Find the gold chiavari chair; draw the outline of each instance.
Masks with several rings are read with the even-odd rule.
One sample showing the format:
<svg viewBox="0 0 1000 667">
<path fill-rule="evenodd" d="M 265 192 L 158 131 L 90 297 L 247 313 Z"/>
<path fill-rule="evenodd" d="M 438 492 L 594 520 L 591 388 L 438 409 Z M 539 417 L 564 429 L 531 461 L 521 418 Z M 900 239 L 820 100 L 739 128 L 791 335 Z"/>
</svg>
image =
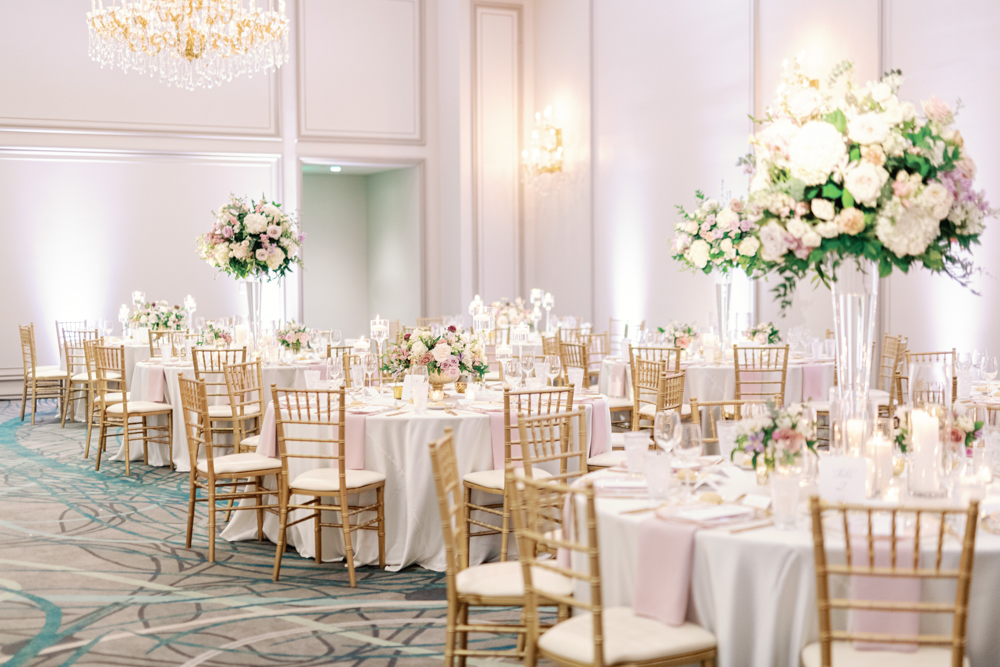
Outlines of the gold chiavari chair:
<svg viewBox="0 0 1000 667">
<path fill-rule="evenodd" d="M 228 405 L 229 391 L 224 370 L 225 365 L 246 363 L 246 347 L 217 349 L 207 348 L 196 348 L 192 350 L 195 380 L 205 380 L 206 392 L 209 403 L 210 428 L 213 432 L 213 441 L 217 440 L 219 434 L 227 433 L 233 436 L 233 443 L 238 444 L 236 426 L 233 417 L 232 406 Z"/>
<path fill-rule="evenodd" d="M 172 471 L 174 467 L 172 453 L 172 407 L 166 403 L 132 400 L 128 398 L 124 364 L 124 346 L 102 346 L 94 346 L 101 416 L 95 470 L 99 472 L 102 452 L 106 450 L 108 440 L 113 437 L 112 429 L 121 429 L 126 472 L 126 476 L 130 476 L 130 446 L 132 441 L 139 440 L 143 443 L 144 464 L 148 465 L 148 451 L 151 444 L 164 445 L 167 449 Z M 167 425 L 149 425 L 148 417 L 165 416 Z M 114 389 L 111 385 L 118 385 L 118 390 Z"/>
<path fill-rule="evenodd" d="M 586 333 L 582 327 L 577 328 L 559 328 L 557 331 L 558 340 L 562 343 L 582 344 L 582 336 Z"/>
<path fill-rule="evenodd" d="M 155 329 L 151 329 L 148 336 L 150 353 L 151 358 L 157 358 L 161 357 L 161 351 L 160 346 L 161 342 L 169 343 L 173 348 L 173 334 L 178 332 L 171 330 Z"/>
<path fill-rule="evenodd" d="M 566 385 L 570 384 L 568 370 L 571 368 L 578 368 L 582 369 L 584 386 L 580 388 L 581 390 L 589 388 L 589 372 L 586 347 L 582 343 L 562 342 L 559 343 L 562 366 L 562 377 Z"/>
<path fill-rule="evenodd" d="M 467 549 L 472 538 L 490 535 L 501 535 L 501 561 L 506 561 L 511 531 L 509 497 L 503 469 L 470 472 L 463 477 L 464 497 L 468 527 L 466 534 Z M 552 414 L 572 410 L 573 387 L 512 391 L 508 385 L 504 387 L 504 465 L 522 461 L 520 446 L 515 453 L 514 448 L 518 443 L 512 440 L 512 428 L 516 433 L 515 419 L 522 413 L 528 416 Z M 502 501 L 478 506 L 471 501 L 473 491 L 492 496 L 502 496 Z M 500 527 L 471 517 L 474 510 L 502 518 Z M 472 533 L 473 525 L 482 528 L 479 532 Z"/>
<path fill-rule="evenodd" d="M 254 451 L 259 443 L 259 433 L 264 414 L 265 406 L 261 361 L 256 361 L 224 365 L 223 369 L 228 395 L 228 406 L 233 423 L 234 443 L 238 443 L 234 448 L 236 453 Z M 211 407 L 208 412 L 211 416 Z"/>
<path fill-rule="evenodd" d="M 62 347 L 63 335 L 63 331 L 74 331 L 87 329 L 87 320 L 77 321 L 59 321 L 55 321 L 56 333 L 56 342 L 59 347 L 60 361 L 60 366 L 63 360 L 63 356 L 64 348 Z"/>
<path fill-rule="evenodd" d="M 569 486 L 545 479 L 533 478 L 512 483 L 512 503 L 526 598 L 524 615 L 528 631 L 525 665 L 535 667 L 540 656 L 566 667 L 629 665 L 648 667 L 670 667 L 700 663 L 702 667 L 714 667 L 717 653 L 715 635 L 690 621 L 676 628 L 636 614 L 631 607 L 604 608 L 598 527 L 593 481 L 588 481 L 582 486 Z M 569 577 L 577 587 L 589 588 L 589 597 L 560 596 L 542 588 L 542 577 Z M 566 605 L 581 611 L 545 630 L 541 629 L 538 606 L 553 603 Z M 557 531 L 545 509 L 568 497 L 566 503 L 573 511 L 573 516 L 563 518 L 563 531 Z M 548 553 L 561 549 L 568 551 L 572 560 L 584 563 L 580 570 L 562 566 L 560 559 L 549 558 Z M 582 506 L 582 520 L 574 520 Z"/>
<path fill-rule="evenodd" d="M 870 401 L 878 403 L 880 416 L 885 417 L 894 417 L 895 407 L 903 402 L 902 397 L 897 394 L 898 386 L 896 379 L 897 374 L 901 371 L 906 352 L 907 340 L 901 336 L 892 336 L 886 333 L 883 338 L 878 374 L 875 388 L 871 389 L 869 395 Z"/>
<path fill-rule="evenodd" d="M 550 355 L 560 355 L 560 343 L 558 337 L 554 335 L 542 336 L 543 355 L 547 356 Z"/>
<path fill-rule="evenodd" d="M 448 612 L 446 622 L 445 667 L 453 667 L 456 656 L 462 665 L 468 656 L 521 658 L 525 656 L 524 645 L 525 626 L 521 623 L 503 624 L 488 623 L 476 624 L 469 621 L 469 610 L 479 607 L 522 607 L 524 600 L 524 585 L 520 564 L 515 561 L 486 563 L 470 567 L 467 537 L 466 506 L 462 499 L 463 485 L 460 478 L 451 428 L 446 428 L 444 437 L 429 444 L 445 546 Z M 519 637 L 516 649 L 500 650 L 468 649 L 468 633 L 515 634 Z M 538 588 L 563 596 L 572 596 L 571 580 L 561 576 L 548 576 L 543 572 L 538 572 Z M 561 616 L 565 615 L 567 607 L 560 607 Z"/>
<path fill-rule="evenodd" d="M 54 398 L 59 400 L 60 414 L 64 420 L 66 407 L 68 382 L 70 377 L 69 373 L 56 366 L 38 366 L 33 324 L 19 325 L 24 377 L 24 384 L 21 405 L 21 421 L 24 421 L 25 410 L 29 397 L 29 393 L 33 405 L 31 415 L 31 424 L 34 425 L 39 400 Z"/>
<path fill-rule="evenodd" d="M 639 347 L 629 345 L 629 361 L 633 358 L 638 358 L 650 361 L 667 361 L 667 370 L 673 372 L 680 372 L 681 348 L 677 347 Z"/>
<path fill-rule="evenodd" d="M 443 325 L 444 318 L 439 316 L 440 317 L 420 317 L 416 318 L 416 328 L 423 329 L 429 328 L 430 326 L 435 324 L 439 325 Z"/>
<path fill-rule="evenodd" d="M 857 504 L 829 504 L 814 495 L 810 498 L 819 620 L 819 640 L 804 647 L 801 654 L 802 667 L 838 667 L 842 665 L 878 664 L 885 667 L 921 665 L 960 667 L 970 664 L 965 656 L 967 616 L 980 502 L 972 500 L 966 508 L 953 507 L 899 506 L 889 509 Z M 831 595 L 831 575 L 844 578 L 865 577 L 870 582 L 887 579 L 911 578 L 925 591 L 936 581 L 954 581 L 956 588 L 951 602 L 909 601 L 891 601 L 859 597 L 835 598 Z M 853 630 L 834 630 L 831 617 L 832 610 L 851 610 L 868 613 L 950 614 L 953 618 L 951 634 L 926 634 L 917 629 L 917 634 L 877 633 Z M 956 533 L 949 523 L 953 520 L 964 526 L 958 569 L 944 568 L 945 532 Z M 857 642 L 918 646 L 916 651 L 898 652 L 883 649 L 874 653 L 857 647 Z M 844 532 L 842 548 L 838 534 L 836 556 L 828 554 L 826 533 L 834 527 Z M 921 556 L 922 543 L 934 543 L 935 553 Z M 854 587 L 863 596 L 876 584 Z M 887 536 L 872 526 L 883 526 L 890 532 Z M 887 521 L 872 520 L 879 515 Z"/>
<path fill-rule="evenodd" d="M 735 398 L 739 400 L 764 400 L 777 394 L 784 396 L 787 376 L 788 344 L 781 346 L 742 347 L 734 344 Z"/>
<path fill-rule="evenodd" d="M 66 408 L 62 411 L 61 422 L 61 427 L 65 426 L 66 417 L 74 404 L 75 400 L 85 400 L 87 415 L 92 407 L 93 389 L 92 385 L 96 382 L 96 373 L 92 373 L 88 370 L 84 342 L 98 339 L 98 333 L 96 329 L 90 330 L 74 330 L 65 328 L 61 331 L 63 337 L 61 341 L 68 376 L 66 392 Z"/>
<path fill-rule="evenodd" d="M 360 356 L 353 354 L 353 346 L 330 346 L 327 350 L 327 358 L 339 358 L 342 360 L 344 381 L 345 388 L 352 389 L 352 381 L 350 375 L 350 371 L 351 365 L 360 364 Z"/>
<path fill-rule="evenodd" d="M 278 581 L 286 540 L 287 528 L 306 521 L 313 521 L 315 538 L 316 563 L 322 563 L 322 527 L 341 528 L 351 588 L 356 587 L 352 533 L 361 530 L 378 532 L 379 568 L 385 568 L 385 524 L 384 505 L 385 475 L 377 471 L 347 469 L 345 457 L 345 390 L 311 390 L 279 389 L 272 383 L 271 388 L 281 466 L 279 482 L 279 530 L 274 567 L 273 580 Z M 310 460 L 333 467 L 315 467 L 291 478 L 289 466 L 291 460 Z M 361 504 L 360 494 L 375 490 L 377 501 L 373 504 Z M 322 511 L 338 513 L 340 523 L 323 523 Z M 305 516 L 289 521 L 289 512 L 297 510 L 309 511 Z M 296 495 L 312 497 L 307 502 L 292 502 Z M 377 517 L 365 520 L 359 515 L 375 511 Z M 347 496 L 357 496 L 359 504 L 351 506 Z M 304 429 L 309 437 L 299 437 Z M 356 517 L 358 522 L 351 524 L 351 517 Z M 323 455 L 319 451 L 332 452 Z"/>
<path fill-rule="evenodd" d="M 951 370 L 952 378 L 952 401 L 956 400 L 957 396 L 957 380 L 956 351 L 953 347 L 951 350 L 939 352 L 910 352 L 908 349 L 905 353 L 908 372 L 913 364 L 928 363 L 942 363 Z"/>
<path fill-rule="evenodd" d="M 690 415 L 690 407 L 683 404 L 683 392 L 686 372 L 668 373 L 665 360 L 660 362 L 635 359 L 632 370 L 633 384 L 633 412 L 632 431 L 639 431 L 643 426 L 642 421 L 649 421 L 648 427 L 652 428 L 656 413 L 665 410 L 676 410 L 682 417 Z"/>
<path fill-rule="evenodd" d="M 592 378 L 595 380 L 599 378 L 601 367 L 601 362 L 609 353 L 608 335 L 604 334 L 586 334 L 581 337 L 581 341 L 586 349 L 587 363 L 587 372 L 588 384 Z"/>
<path fill-rule="evenodd" d="M 609 324 L 607 332 L 609 337 L 609 348 L 612 354 L 621 354 L 622 341 L 630 338 L 630 334 L 635 332 L 631 330 L 636 328 L 640 331 L 644 329 L 647 321 L 643 320 L 639 323 L 635 323 L 625 319 L 617 319 L 613 317 L 609 319 Z"/>
<path fill-rule="evenodd" d="M 739 421 L 743 418 L 744 408 L 751 406 L 765 406 L 768 401 L 758 400 L 724 400 L 700 401 L 693 396 L 689 400 L 691 415 L 691 423 L 702 428 L 703 436 L 702 443 L 707 444 L 719 442 L 717 426 L 719 422 Z M 769 399 L 777 406 L 782 406 L 783 397 L 777 394 Z M 703 426 L 704 422 L 709 426 L 706 430 Z M 701 411 L 704 410 L 705 418 Z"/>
<path fill-rule="evenodd" d="M 205 381 L 179 378 L 182 409 L 190 459 L 189 498 L 186 541 L 186 547 L 191 549 L 196 503 L 205 502 L 208 506 L 209 562 L 215 562 L 216 518 L 219 501 L 229 502 L 228 510 L 257 510 L 258 541 L 264 539 L 263 527 L 264 511 L 278 509 L 278 503 L 265 504 L 265 496 L 277 493 L 264 487 L 263 478 L 272 475 L 277 479 L 281 472 L 281 461 L 254 453 L 216 454 L 215 449 L 228 449 L 229 445 L 216 444 L 212 438 Z M 233 505 L 234 500 L 255 499 L 254 505 Z M 201 449 L 205 451 L 205 459 L 199 461 Z M 203 490 L 206 495 L 199 498 L 199 490 Z"/>
<path fill-rule="evenodd" d="M 89 388 L 87 406 L 87 429 L 84 458 L 89 458 L 89 451 L 93 431 L 95 427 L 99 429 L 103 408 L 103 399 L 100 391 L 98 373 L 96 363 L 96 348 L 104 344 L 104 338 L 100 337 L 95 339 L 83 341 L 86 371 L 89 377 L 93 378 Z M 113 372 L 108 372 L 108 384 L 114 386 L 110 388 L 109 396 L 113 403 L 121 400 L 120 383 Z"/>
</svg>

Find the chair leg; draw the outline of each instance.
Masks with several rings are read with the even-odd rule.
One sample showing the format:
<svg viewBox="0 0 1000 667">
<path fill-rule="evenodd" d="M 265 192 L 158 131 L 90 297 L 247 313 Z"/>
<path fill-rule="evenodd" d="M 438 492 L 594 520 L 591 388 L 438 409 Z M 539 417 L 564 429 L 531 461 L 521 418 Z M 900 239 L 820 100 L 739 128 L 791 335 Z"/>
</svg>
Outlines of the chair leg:
<svg viewBox="0 0 1000 667">
<path fill-rule="evenodd" d="M 346 495 L 341 495 L 340 499 L 341 505 L 341 521 L 344 544 L 345 558 L 349 573 L 349 579 L 351 588 L 356 588 L 356 579 L 353 548 L 349 520 L 349 513 Z"/>
<path fill-rule="evenodd" d="M 314 520 L 315 559 L 317 564 L 322 564 L 322 529 L 321 525 L 322 517 L 322 510 L 317 508 L 315 511 Z M 312 504 L 319 505 L 321 504 L 321 497 L 316 497 Z"/>
<path fill-rule="evenodd" d="M 31 419 L 31 425 L 35 425 L 35 416 L 37 412 L 38 406 L 37 387 L 36 383 L 32 380 L 32 399 L 33 403 Z"/>
<path fill-rule="evenodd" d="M 501 556 L 501 562 L 505 562 L 507 559 L 509 539 L 510 529 L 510 519 L 509 496 L 504 489 L 503 502 L 502 533 Z"/>
<path fill-rule="evenodd" d="M 172 417 L 172 413 L 167 413 L 167 448 L 171 473 L 177 469 L 173 457 L 173 440 Z"/>
<path fill-rule="evenodd" d="M 145 466 L 149 466 L 149 457 L 148 459 L 149 449 L 148 431 L 149 425 L 147 416 L 142 416 L 141 419 L 142 436 L 143 456 L 143 462 Z"/>
<path fill-rule="evenodd" d="M 66 395 L 66 400 L 62 400 L 61 411 L 60 409 L 61 428 L 64 428 L 65 426 L 66 415 L 68 411 L 67 407 L 68 403 L 68 394 L 70 393 L 69 388 L 72 384 L 72 382 L 68 382 L 68 386 L 66 387 L 65 391 L 60 391 L 60 396 Z"/>
<path fill-rule="evenodd" d="M 197 498 L 196 473 L 192 469 L 190 477 L 190 485 L 189 502 L 186 539 L 186 548 L 190 549 L 192 545 L 193 528 L 194 522 L 196 503 Z"/>
<path fill-rule="evenodd" d="M 458 623 L 464 626 L 468 625 L 469 608 L 467 604 L 459 602 Z M 456 630 L 458 644 L 458 648 L 462 650 L 467 650 L 468 646 L 468 635 L 467 631 L 461 630 Z M 460 655 L 457 657 L 458 667 L 466 667 L 466 655 Z"/>
<path fill-rule="evenodd" d="M 278 536 L 273 574 L 273 581 L 277 582 L 279 579 L 282 556 L 284 552 L 286 543 L 286 531 L 288 512 L 288 506 L 289 498 L 285 484 L 285 475 L 282 473 L 277 476 L 277 488 L 279 511 L 279 525 Z"/>
<path fill-rule="evenodd" d="M 379 565 L 380 569 L 386 568 L 385 555 L 385 533 L 384 486 L 380 486 L 377 490 L 378 536 L 379 560 Z"/>
<path fill-rule="evenodd" d="M 456 603 L 450 600 L 447 611 L 446 630 L 444 667 L 454 667 L 454 656 L 456 636 L 455 628 L 457 619 L 457 614 Z"/>
<path fill-rule="evenodd" d="M 124 450 L 126 471 L 126 476 L 130 476 L 130 453 L 129 430 L 130 421 L 127 416 L 124 420 L 123 435 Z"/>
<path fill-rule="evenodd" d="M 107 436 L 107 425 L 102 415 L 100 424 L 97 448 L 95 472 L 100 470 L 101 456 Z"/>
<path fill-rule="evenodd" d="M 85 445 L 85 459 L 89 458 L 89 452 L 92 432 L 94 407 L 93 400 L 93 389 L 88 385 L 87 394 L 86 410 L 87 420 L 87 429 Z"/>
<path fill-rule="evenodd" d="M 471 488 L 463 484 L 463 488 L 464 496 L 463 500 L 466 508 L 466 519 L 467 523 L 466 528 L 466 553 L 469 561 L 469 565 L 471 565 L 473 561 L 471 555 L 471 538 L 472 524 L 470 523 L 471 515 L 470 504 L 471 506 Z"/>
<path fill-rule="evenodd" d="M 25 413 L 27 399 L 28 387 L 28 380 L 26 379 L 24 383 L 22 394 L 21 408 L 20 421 L 23 422 Z"/>
<path fill-rule="evenodd" d="M 264 537 L 263 530 L 264 511 L 261 507 L 264 499 L 262 494 L 263 488 L 260 477 L 255 477 L 254 479 L 255 499 L 257 508 L 256 512 L 257 518 L 257 523 L 258 541 L 263 541 Z"/>
<path fill-rule="evenodd" d="M 214 563 L 215 559 L 216 517 L 216 491 L 215 489 L 216 481 L 214 477 L 208 477 L 208 483 L 209 526 L 208 529 L 209 551 L 209 562 Z"/>
</svg>

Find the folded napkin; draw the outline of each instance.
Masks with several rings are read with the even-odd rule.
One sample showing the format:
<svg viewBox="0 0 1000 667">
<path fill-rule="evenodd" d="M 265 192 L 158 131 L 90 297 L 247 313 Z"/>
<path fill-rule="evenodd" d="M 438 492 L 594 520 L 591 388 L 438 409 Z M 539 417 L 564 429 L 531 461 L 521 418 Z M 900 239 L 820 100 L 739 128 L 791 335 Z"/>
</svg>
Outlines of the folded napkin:
<svg viewBox="0 0 1000 667">
<path fill-rule="evenodd" d="M 823 366 L 815 364 L 803 365 L 802 372 L 803 370 L 802 396 L 804 401 L 819 401 L 823 400 L 823 384 L 824 370 Z"/>
<path fill-rule="evenodd" d="M 655 516 L 642 522 L 639 529 L 638 550 L 638 560 L 633 608 L 637 615 L 653 619 L 674 627 L 682 625 L 685 621 L 691 584 L 694 552 L 694 538 L 699 526 L 695 523 L 665 520 Z"/>
<path fill-rule="evenodd" d="M 155 366 L 148 369 L 147 374 L 147 395 L 146 400 L 153 402 L 163 402 L 164 398 L 163 387 L 164 383 L 165 373 L 162 366 Z"/>
</svg>

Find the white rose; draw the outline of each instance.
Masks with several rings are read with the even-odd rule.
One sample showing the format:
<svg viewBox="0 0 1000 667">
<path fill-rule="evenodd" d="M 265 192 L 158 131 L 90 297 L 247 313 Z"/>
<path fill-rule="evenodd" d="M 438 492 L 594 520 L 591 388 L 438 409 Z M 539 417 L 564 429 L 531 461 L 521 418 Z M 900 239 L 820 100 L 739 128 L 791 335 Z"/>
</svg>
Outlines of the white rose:
<svg viewBox="0 0 1000 667">
<path fill-rule="evenodd" d="M 801 88 L 788 97 L 787 101 L 788 109 L 792 116 L 799 120 L 807 118 L 819 109 L 823 102 L 823 98 L 820 92 L 814 88 L 810 87 Z"/>
<path fill-rule="evenodd" d="M 263 213 L 268 217 L 272 219 L 280 219 L 283 215 L 281 209 L 271 204 L 265 204 L 263 207 Z"/>
<path fill-rule="evenodd" d="M 788 232 L 795 238 L 802 238 L 810 229 L 809 225 L 804 222 L 799 218 L 796 217 L 789 220 L 786 227 Z"/>
<path fill-rule="evenodd" d="M 761 129 L 754 138 L 759 145 L 765 148 L 767 153 L 775 153 L 783 158 L 788 156 L 790 143 L 800 131 L 800 127 L 788 119 L 780 119 Z"/>
<path fill-rule="evenodd" d="M 214 251 L 214 260 L 221 266 L 227 265 L 230 257 L 230 250 L 228 244 L 219 244 Z"/>
<path fill-rule="evenodd" d="M 786 237 L 786 232 L 780 225 L 775 222 L 771 222 L 762 228 L 760 232 L 760 241 L 763 247 L 761 255 L 764 260 L 774 262 L 783 260 L 783 255 L 788 251 L 788 245 Z"/>
<path fill-rule="evenodd" d="M 411 348 L 411 351 L 414 356 L 419 357 L 427 352 L 427 348 L 422 341 L 418 340 L 414 342 Z"/>
<path fill-rule="evenodd" d="M 896 132 L 890 132 L 884 141 L 882 142 L 882 146 L 886 154 L 891 157 L 901 157 L 911 144 L 909 140 L 900 133 Z"/>
<path fill-rule="evenodd" d="M 730 228 L 734 224 L 738 224 L 739 220 L 739 215 L 728 206 L 721 210 L 716 216 L 716 223 L 718 227 L 725 230 Z"/>
<path fill-rule="evenodd" d="M 235 243 L 231 245 L 231 255 L 235 258 L 241 260 L 248 260 L 250 254 L 248 244 L 244 243 Z"/>
<path fill-rule="evenodd" d="M 871 95 L 873 100 L 881 104 L 889 99 L 893 95 L 891 87 L 885 83 L 879 82 L 881 83 L 874 84 L 871 88 Z"/>
<path fill-rule="evenodd" d="M 748 237 L 739 243 L 738 248 L 740 254 L 747 257 L 756 255 L 761 243 L 754 237 Z"/>
<path fill-rule="evenodd" d="M 268 252 L 265 248 L 260 248 L 255 251 L 255 259 L 258 261 L 267 261 L 268 257 Z"/>
<path fill-rule="evenodd" d="M 900 106 L 903 116 L 903 122 L 907 122 L 916 118 L 916 110 L 915 106 L 910 102 L 906 101 L 901 103 Z"/>
<path fill-rule="evenodd" d="M 686 259 L 699 269 L 703 269 L 707 265 L 709 258 L 710 247 L 708 243 L 701 239 L 696 239 L 685 253 Z"/>
<path fill-rule="evenodd" d="M 792 176 L 801 180 L 807 185 L 819 185 L 825 183 L 841 159 L 846 153 L 846 147 L 843 135 L 831 124 L 824 121 L 812 121 L 805 124 L 789 143 L 789 159 Z"/>
<path fill-rule="evenodd" d="M 451 347 L 445 343 L 438 343 L 432 351 L 432 354 L 436 362 L 440 363 L 446 360 L 452 353 Z"/>
<path fill-rule="evenodd" d="M 802 241 L 805 246 L 811 248 L 817 247 L 822 243 L 822 238 L 815 230 L 811 229 L 802 236 Z"/>
<path fill-rule="evenodd" d="M 954 201 L 954 197 L 946 187 L 938 182 L 933 182 L 924 188 L 923 192 L 917 198 L 918 203 L 922 206 L 934 217 L 941 220 L 946 218 Z"/>
<path fill-rule="evenodd" d="M 854 117 L 848 123 L 848 135 L 851 140 L 863 145 L 881 143 L 889 134 L 889 125 L 880 113 L 871 112 Z"/>
<path fill-rule="evenodd" d="M 268 220 L 264 215 L 256 213 L 250 213 L 244 219 L 244 223 L 246 226 L 248 234 L 258 234 L 265 233 L 268 225 Z"/>
<path fill-rule="evenodd" d="M 284 252 L 279 248 L 273 245 L 266 259 L 266 262 L 270 270 L 277 270 L 283 262 L 285 258 Z"/>
<path fill-rule="evenodd" d="M 836 221 L 829 221 L 818 224 L 814 227 L 814 231 L 823 238 L 835 238 L 839 233 L 839 228 Z"/>
<path fill-rule="evenodd" d="M 820 198 L 816 198 L 811 201 L 811 210 L 814 216 L 822 220 L 828 221 L 833 219 L 835 214 L 833 202 Z"/>
<path fill-rule="evenodd" d="M 884 119 L 890 126 L 894 126 L 902 124 L 904 119 L 904 112 L 902 107 L 898 100 L 894 96 L 889 100 L 881 103 L 884 110 L 883 115 Z"/>
<path fill-rule="evenodd" d="M 297 256 L 300 248 L 298 244 L 294 242 L 289 242 L 286 247 L 286 252 L 289 257 L 293 257 Z"/>
<path fill-rule="evenodd" d="M 730 260 L 735 259 L 737 252 L 733 245 L 732 241 L 728 238 L 724 238 L 720 244 L 720 250 L 725 254 L 725 259 Z"/>
<path fill-rule="evenodd" d="M 876 206 L 882 187 L 888 179 L 888 173 L 883 167 L 879 167 L 867 162 L 862 162 L 854 165 L 846 171 L 844 179 L 844 186 L 858 202 L 870 207 Z"/>
</svg>

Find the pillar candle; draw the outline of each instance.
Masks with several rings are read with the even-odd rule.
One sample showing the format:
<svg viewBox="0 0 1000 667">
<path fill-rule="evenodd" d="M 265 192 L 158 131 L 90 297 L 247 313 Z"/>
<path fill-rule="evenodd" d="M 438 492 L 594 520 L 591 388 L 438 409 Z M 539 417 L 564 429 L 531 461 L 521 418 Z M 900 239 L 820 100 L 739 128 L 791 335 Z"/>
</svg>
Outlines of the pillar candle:
<svg viewBox="0 0 1000 667">
<path fill-rule="evenodd" d="M 909 482 L 911 489 L 923 493 L 938 493 L 940 486 L 938 472 L 940 438 L 938 418 L 924 410 L 914 410 L 911 415 L 912 432 L 911 437 L 912 456 Z"/>
</svg>

